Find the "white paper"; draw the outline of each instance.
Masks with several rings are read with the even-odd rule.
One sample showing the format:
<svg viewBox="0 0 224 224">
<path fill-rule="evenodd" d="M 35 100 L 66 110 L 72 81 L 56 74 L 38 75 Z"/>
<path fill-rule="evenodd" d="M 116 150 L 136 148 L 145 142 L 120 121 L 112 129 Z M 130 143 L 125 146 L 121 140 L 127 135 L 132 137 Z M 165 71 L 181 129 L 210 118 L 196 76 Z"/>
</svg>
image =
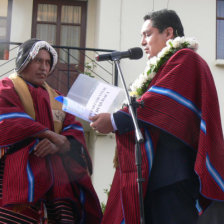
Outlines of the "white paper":
<svg viewBox="0 0 224 224">
<path fill-rule="evenodd" d="M 124 95 L 120 94 L 125 92 L 120 88 L 101 82 L 98 80 L 88 77 L 85 75 L 80 74 L 76 83 L 75 82 L 69 91 L 67 98 L 60 96 L 55 99 L 64 104 L 63 105 L 62 109 L 66 112 L 70 113 L 82 119 L 90 122 L 89 117 L 104 112 L 111 112 L 114 106 L 118 107 L 121 105 L 115 105 L 119 100 L 122 101 Z M 91 92 L 90 90 L 91 87 Z"/>
<path fill-rule="evenodd" d="M 91 112 L 90 113 L 89 116 L 93 116 L 100 113 L 104 112 L 108 112 L 114 100 L 117 96 L 119 92 L 118 89 L 108 85 L 101 83 L 100 83 L 90 98 L 86 106 L 87 110 Z"/>
<path fill-rule="evenodd" d="M 62 109 L 66 112 L 70 113 L 76 116 L 81 118 L 82 119 L 89 121 L 88 116 L 89 118 L 90 111 L 86 110 L 88 109 L 84 107 L 80 104 L 75 101 L 72 100 L 72 99 L 65 97 L 63 99 L 63 105 Z"/>
</svg>

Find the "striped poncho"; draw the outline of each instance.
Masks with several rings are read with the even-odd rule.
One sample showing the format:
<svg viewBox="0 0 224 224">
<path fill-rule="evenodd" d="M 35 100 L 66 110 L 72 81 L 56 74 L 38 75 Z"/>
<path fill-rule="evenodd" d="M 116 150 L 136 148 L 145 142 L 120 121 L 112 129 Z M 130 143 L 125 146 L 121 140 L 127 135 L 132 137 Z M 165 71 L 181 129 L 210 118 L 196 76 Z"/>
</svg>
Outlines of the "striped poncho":
<svg viewBox="0 0 224 224">
<path fill-rule="evenodd" d="M 183 49 L 176 52 L 159 70 L 146 91 L 139 100 L 144 100 L 144 107 L 137 110 L 138 118 L 147 124 L 146 128 L 141 129 L 144 138 L 144 142 L 141 146 L 142 160 L 142 175 L 145 180 L 143 183 L 143 192 L 145 196 L 154 156 L 156 152 L 157 134 L 155 127 L 167 132 L 180 140 L 197 152 L 196 161 L 194 167 L 195 172 L 199 175 L 201 199 L 200 201 L 202 209 L 207 199 L 218 200 L 224 200 L 224 143 L 220 117 L 218 100 L 216 90 L 210 69 L 204 60 L 196 53 L 189 49 Z M 116 133 L 119 166 L 116 170 L 103 220 L 104 224 L 117 223 L 123 223 L 134 224 L 139 223 L 139 205 L 137 180 L 137 174 L 135 162 L 135 139 L 133 130 L 123 134 Z M 126 108 L 121 112 L 128 113 L 128 109 Z"/>
<path fill-rule="evenodd" d="M 41 87 L 34 87 L 28 84 L 28 88 L 33 102 L 35 114 L 35 119 L 28 115 L 25 110 L 20 98 L 15 90 L 13 82 L 8 77 L 0 81 L 0 147 L 4 161 L 4 168 L 2 192 L 2 196 L 0 199 L 0 207 L 7 207 L 8 205 L 27 204 L 35 204 L 38 200 L 53 201 L 67 199 L 74 204 L 78 213 L 80 219 L 87 223 L 100 223 L 101 215 L 101 211 L 98 199 L 92 184 L 87 170 L 78 163 L 75 158 L 71 156 L 73 154 L 55 154 L 42 158 L 37 157 L 32 153 L 35 146 L 39 140 L 32 137 L 36 134 L 48 129 L 54 131 L 54 120 L 48 91 Z M 60 134 L 66 136 L 71 136 L 84 146 L 85 151 L 86 147 L 84 136 L 83 129 L 80 123 L 75 120 L 74 116 L 65 113 Z M 91 161 L 86 150 L 88 167 L 91 173 Z M 58 117 L 62 116 L 58 112 Z M 71 151 L 76 149 L 72 147 Z"/>
</svg>

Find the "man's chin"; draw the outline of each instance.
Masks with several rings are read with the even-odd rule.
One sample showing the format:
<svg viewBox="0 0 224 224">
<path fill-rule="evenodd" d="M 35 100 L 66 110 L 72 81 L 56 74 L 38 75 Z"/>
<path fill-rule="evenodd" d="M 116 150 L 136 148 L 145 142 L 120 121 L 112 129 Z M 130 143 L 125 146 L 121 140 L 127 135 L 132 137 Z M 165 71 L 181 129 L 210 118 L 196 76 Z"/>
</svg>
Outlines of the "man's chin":
<svg viewBox="0 0 224 224">
<path fill-rule="evenodd" d="M 37 81 L 33 83 L 34 85 L 38 86 L 42 86 L 44 84 L 45 80 L 39 80 L 41 81 Z"/>
</svg>

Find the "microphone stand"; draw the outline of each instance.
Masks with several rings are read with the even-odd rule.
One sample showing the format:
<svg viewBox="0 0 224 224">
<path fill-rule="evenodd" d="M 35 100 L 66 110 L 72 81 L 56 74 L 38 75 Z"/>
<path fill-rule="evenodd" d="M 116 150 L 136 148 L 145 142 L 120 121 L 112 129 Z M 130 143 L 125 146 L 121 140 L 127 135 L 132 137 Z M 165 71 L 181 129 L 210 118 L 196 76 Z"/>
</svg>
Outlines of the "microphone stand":
<svg viewBox="0 0 224 224">
<path fill-rule="evenodd" d="M 144 182 L 144 180 L 142 177 L 141 165 L 142 163 L 141 152 L 140 145 L 144 140 L 141 132 L 138 125 L 137 120 L 137 109 L 139 106 L 143 106 L 143 102 L 139 103 L 136 101 L 136 97 L 130 97 L 124 80 L 123 74 L 121 70 L 120 63 L 121 56 L 114 55 L 116 56 L 112 56 L 112 60 L 115 64 L 118 70 L 118 73 L 125 91 L 127 100 L 128 100 L 128 107 L 134 124 L 135 132 L 135 159 L 137 170 L 137 177 L 138 189 L 139 197 L 140 217 L 140 224 L 145 224 L 144 212 L 143 193 L 142 186 L 142 182 Z"/>
</svg>

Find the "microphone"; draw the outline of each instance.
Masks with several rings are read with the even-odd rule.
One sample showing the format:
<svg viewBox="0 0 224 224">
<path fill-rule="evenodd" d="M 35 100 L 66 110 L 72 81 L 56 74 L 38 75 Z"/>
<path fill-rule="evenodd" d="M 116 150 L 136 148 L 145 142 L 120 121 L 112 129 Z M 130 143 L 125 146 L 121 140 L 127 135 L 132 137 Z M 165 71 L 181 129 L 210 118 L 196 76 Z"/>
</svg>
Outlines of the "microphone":
<svg viewBox="0 0 224 224">
<path fill-rule="evenodd" d="M 131 48 L 127 51 L 122 51 L 124 52 L 120 51 L 122 52 L 117 51 L 111 52 L 113 53 L 99 55 L 96 57 L 96 61 L 102 61 L 113 60 L 111 61 L 120 60 L 122 58 L 136 59 L 140 59 L 143 55 L 143 52 L 141 48 L 137 47 L 133 48 Z"/>
</svg>

